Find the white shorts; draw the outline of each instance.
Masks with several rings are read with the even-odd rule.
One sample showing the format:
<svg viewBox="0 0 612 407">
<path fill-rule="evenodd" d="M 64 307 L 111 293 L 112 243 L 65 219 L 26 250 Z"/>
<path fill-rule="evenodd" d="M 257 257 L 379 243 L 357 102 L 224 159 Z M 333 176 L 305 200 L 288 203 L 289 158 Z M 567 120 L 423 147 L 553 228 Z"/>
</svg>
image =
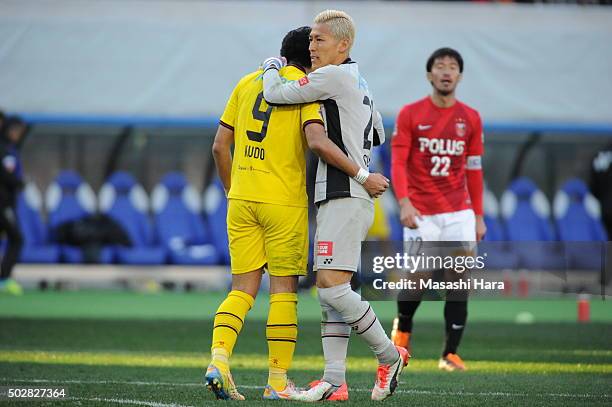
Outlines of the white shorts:
<svg viewBox="0 0 612 407">
<path fill-rule="evenodd" d="M 416 219 L 418 227 L 416 229 L 404 228 L 404 250 L 411 255 L 441 256 L 454 255 L 462 253 L 468 253 L 475 254 L 476 246 L 476 226 L 475 215 L 472 209 L 467 209 L 461 211 L 422 216 L 422 220 Z M 428 244 L 422 242 L 462 242 L 457 244 L 453 243 Z"/>
<path fill-rule="evenodd" d="M 412 241 L 419 238 L 423 241 L 447 241 L 470 242 L 476 241 L 476 226 L 475 215 L 472 209 L 461 210 L 461 211 L 445 213 L 433 215 L 424 215 L 422 220 L 417 218 L 416 221 L 418 228 L 412 229 L 404 227 L 404 241 Z"/>
<path fill-rule="evenodd" d="M 361 243 L 365 239 L 374 217 L 374 206 L 372 202 L 361 198 L 340 198 L 323 202 L 318 208 L 317 215 L 317 226 L 314 244 L 314 258 L 313 267 L 315 271 L 320 269 L 339 270 L 355 272 L 358 268 L 361 255 Z"/>
</svg>

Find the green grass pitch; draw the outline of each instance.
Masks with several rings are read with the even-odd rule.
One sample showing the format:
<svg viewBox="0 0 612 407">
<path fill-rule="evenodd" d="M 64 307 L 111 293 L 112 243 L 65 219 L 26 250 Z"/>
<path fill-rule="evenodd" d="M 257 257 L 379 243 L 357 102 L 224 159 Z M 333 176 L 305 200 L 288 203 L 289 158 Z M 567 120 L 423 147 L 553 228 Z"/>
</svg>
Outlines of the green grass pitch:
<svg viewBox="0 0 612 407">
<path fill-rule="evenodd" d="M 213 314 L 223 295 L 219 293 L 195 294 L 142 294 L 122 292 L 28 292 L 22 297 L 0 297 L 0 386 L 43 387 L 66 387 L 70 398 L 62 401 L 41 400 L 15 401 L 0 399 L 0 406 L 87 406 L 126 405 L 155 407 L 221 405 L 201 384 L 201 377 L 208 358 Z M 442 303 L 423 303 L 417 314 L 413 344 L 414 356 L 401 378 L 398 392 L 383 405 L 408 406 L 468 405 L 473 406 L 523 406 L 612 405 L 612 303 L 594 299 L 591 306 L 592 323 L 576 324 L 576 300 L 563 300 L 499 301 L 472 301 L 469 305 L 469 321 L 460 351 L 470 370 L 463 373 L 438 372 L 437 361 L 443 340 Z M 264 402 L 261 397 L 267 376 L 267 347 L 265 339 L 266 295 L 261 295 L 247 320 L 232 360 L 232 370 L 239 388 L 248 399 L 248 405 L 283 405 L 291 402 Z M 300 328 L 296 354 L 290 375 L 299 386 L 321 376 L 323 364 L 319 334 L 318 303 L 309 294 L 300 296 Z M 344 405 L 363 406 L 370 404 L 370 391 L 374 381 L 376 363 L 366 346 L 355 336 L 350 344 L 347 377 L 351 400 Z M 373 306 L 388 330 L 395 310 L 394 303 L 376 302 Z M 524 325 L 514 323 L 517 314 L 526 311 L 533 314 L 535 323 Z"/>
</svg>

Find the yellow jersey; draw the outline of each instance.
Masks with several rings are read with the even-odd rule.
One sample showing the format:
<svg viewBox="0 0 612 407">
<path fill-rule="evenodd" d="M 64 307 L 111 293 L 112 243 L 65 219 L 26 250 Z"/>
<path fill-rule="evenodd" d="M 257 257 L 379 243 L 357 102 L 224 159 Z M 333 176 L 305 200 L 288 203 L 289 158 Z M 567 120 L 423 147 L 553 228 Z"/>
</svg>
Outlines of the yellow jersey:
<svg viewBox="0 0 612 407">
<path fill-rule="evenodd" d="M 259 70 L 243 77 L 234 89 L 227 104 L 220 120 L 220 124 L 234 131 L 234 147 L 231 177 L 231 186 L 227 198 L 292 206 L 307 207 L 305 152 L 308 146 L 302 129 L 310 122 L 319 122 L 323 124 L 318 103 L 313 103 L 297 105 L 269 106 L 263 97 L 263 71 Z M 298 80 L 307 75 L 295 66 L 290 65 L 280 70 L 281 77 L 289 81 Z"/>
</svg>

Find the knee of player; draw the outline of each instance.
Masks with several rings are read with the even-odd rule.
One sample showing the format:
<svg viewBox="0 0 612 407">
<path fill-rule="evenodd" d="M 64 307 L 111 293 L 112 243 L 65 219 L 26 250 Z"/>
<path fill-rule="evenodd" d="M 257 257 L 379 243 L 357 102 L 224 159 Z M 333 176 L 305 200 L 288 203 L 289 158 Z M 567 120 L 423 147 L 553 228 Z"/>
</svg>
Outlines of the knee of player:
<svg viewBox="0 0 612 407">
<path fill-rule="evenodd" d="M 298 275 L 294 276 L 285 276 L 281 277 L 273 276 L 270 277 L 270 294 L 291 293 L 297 293 L 298 283 Z"/>
<path fill-rule="evenodd" d="M 257 296 L 259 289 L 259 283 L 257 282 L 252 282 L 248 283 L 242 282 L 240 284 L 236 284 L 235 281 L 232 285 L 232 291 L 239 291 L 248 295 L 254 299 L 252 300 L 255 300 Z"/>
<path fill-rule="evenodd" d="M 353 273 L 349 271 L 336 270 L 318 269 L 316 279 L 316 284 L 318 288 L 331 288 L 343 284 L 350 283 Z"/>
<path fill-rule="evenodd" d="M 344 297 L 352 291 L 349 281 L 345 283 L 333 285 L 328 287 L 318 287 L 318 295 L 319 299 L 322 304 L 328 304 L 335 308 L 335 305 L 337 305 L 338 300 Z"/>
</svg>

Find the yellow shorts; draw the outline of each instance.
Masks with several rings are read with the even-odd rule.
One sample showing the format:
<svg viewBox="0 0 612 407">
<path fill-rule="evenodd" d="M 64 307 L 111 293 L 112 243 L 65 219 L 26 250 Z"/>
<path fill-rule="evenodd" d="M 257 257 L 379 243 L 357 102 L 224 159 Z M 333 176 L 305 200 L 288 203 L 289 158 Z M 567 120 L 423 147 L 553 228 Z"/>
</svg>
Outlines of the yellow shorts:
<svg viewBox="0 0 612 407">
<path fill-rule="evenodd" d="M 228 205 L 227 221 L 232 274 L 240 274 L 256 270 L 267 264 L 267 269 L 271 276 L 286 276 L 305 275 L 306 271 L 308 255 L 308 209 L 304 207 L 296 207 L 256 202 L 234 199 L 229 199 Z"/>
<path fill-rule="evenodd" d="M 391 233 L 389 224 L 388 223 L 383 205 L 381 199 L 375 199 L 374 202 L 374 219 L 371 227 L 368 232 L 367 239 L 389 240 L 390 233 Z"/>
</svg>

